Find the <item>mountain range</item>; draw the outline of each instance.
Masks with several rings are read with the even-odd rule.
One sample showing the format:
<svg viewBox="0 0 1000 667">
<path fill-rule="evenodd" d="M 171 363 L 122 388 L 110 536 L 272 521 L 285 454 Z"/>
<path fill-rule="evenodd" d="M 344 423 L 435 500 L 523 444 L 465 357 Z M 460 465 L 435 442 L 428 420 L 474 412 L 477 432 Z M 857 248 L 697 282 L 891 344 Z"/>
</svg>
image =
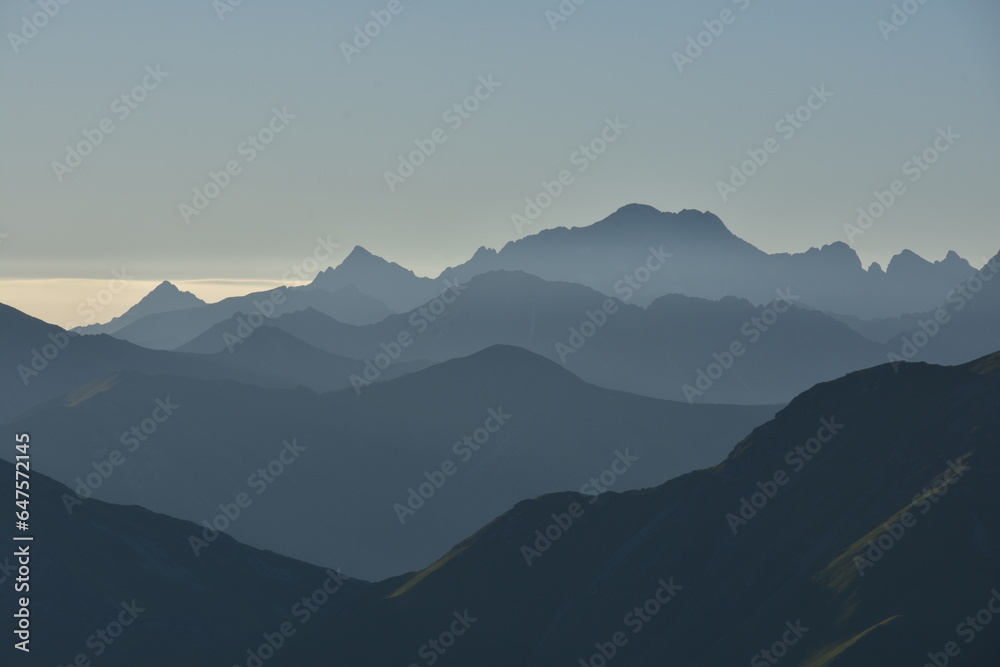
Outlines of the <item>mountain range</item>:
<svg viewBox="0 0 1000 667">
<path fill-rule="evenodd" d="M 770 404 L 785 402 L 817 382 L 884 361 L 884 347 L 863 337 L 846 325 L 822 313 L 799 307 L 797 294 L 779 290 L 772 305 L 758 306 L 732 296 L 716 301 L 678 295 L 662 296 L 645 308 L 614 300 L 581 284 L 549 282 L 527 273 L 498 271 L 473 277 L 449 305 L 439 302 L 440 314 L 434 315 L 434 301 L 407 313 L 389 316 L 379 323 L 358 327 L 341 324 L 313 310 L 299 311 L 268 320 L 263 325 L 280 329 L 313 346 L 339 356 L 374 361 L 403 334 L 409 336 L 410 344 L 399 350 L 400 362 L 435 362 L 472 354 L 492 345 L 515 345 L 556 361 L 588 382 L 652 397 L 695 402 Z M 223 322 L 178 350 L 208 353 L 225 350 L 223 335 L 232 325 Z M 741 346 L 736 356 L 731 352 L 734 345 Z"/>
<path fill-rule="evenodd" d="M 426 279 L 357 246 L 340 265 L 320 271 L 312 282 L 206 303 L 166 281 L 111 322 L 68 331 L 0 303 L 0 423 L 9 434 L 30 434 L 32 661 L 64 665 L 394 665 L 760 665 L 839 666 L 994 664 L 1000 641 L 990 622 L 1000 610 L 1000 511 L 992 486 L 1000 472 L 1000 262 L 999 254 L 978 270 L 952 252 L 934 263 L 903 250 L 885 267 L 863 267 L 855 251 L 840 242 L 796 254 L 766 254 L 736 236 L 712 213 L 631 205 L 590 226 L 541 231 Z M 0 473 L 13 480 L 15 448 L 0 449 Z M 0 585 L 14 577 L 16 554 L 0 557 Z"/>
<path fill-rule="evenodd" d="M 408 580 L 374 585 L 363 594 L 368 604 L 297 646 L 297 657 L 334 653 L 349 664 L 407 664 L 455 611 L 468 610 L 477 623 L 441 657 L 440 665 L 520 665 L 591 664 L 682 665 L 775 664 L 775 657 L 800 666 L 877 666 L 947 661 L 946 645 L 960 651 L 962 664 L 989 665 L 1000 652 L 1000 635 L 987 622 L 1000 599 L 1000 509 L 992 488 L 1000 468 L 1000 354 L 963 366 L 946 368 L 922 364 L 884 365 L 813 387 L 741 441 L 721 464 L 685 475 L 648 490 L 608 494 L 589 507 L 587 497 L 567 492 L 522 502 Z"/>
<path fill-rule="evenodd" d="M 121 643 L 106 647 L 105 665 L 252 664 L 270 637 L 269 665 L 340 664 L 540 665 L 611 662 L 640 666 L 671 662 L 684 665 L 773 664 L 778 655 L 791 664 L 816 666 L 910 664 L 961 654 L 962 664 L 987 665 L 1000 651 L 1000 637 L 985 621 L 1000 595 L 1000 515 L 992 486 L 1000 469 L 1000 354 L 962 366 L 884 365 L 815 386 L 743 438 L 720 464 L 677 477 L 653 488 L 592 496 L 564 492 L 521 501 L 418 572 L 369 584 L 236 543 L 223 536 L 201 555 L 193 556 L 186 540 L 199 526 L 130 507 L 85 500 L 69 514 L 63 508 L 70 489 L 35 474 L 39 535 L 57 547 L 39 553 L 41 584 L 35 589 L 33 613 L 58 632 L 40 653 L 54 661 L 87 651 L 87 636 L 116 617 L 123 605 L 144 610 Z M 305 618 L 301 601 L 324 601 Z M 325 584 L 336 593 L 312 598 Z M 35 447 L 53 442 L 32 435 Z"/>
<path fill-rule="evenodd" d="M 492 271 L 522 271 L 552 282 L 580 283 L 600 292 L 644 307 L 664 295 L 678 294 L 714 300 L 734 295 L 760 306 L 772 301 L 777 290 L 791 290 L 801 296 L 801 304 L 839 317 L 869 320 L 926 312 L 939 306 L 955 286 L 972 276 L 976 269 L 952 251 L 941 261 L 929 262 L 907 249 L 892 258 L 884 270 L 876 263 L 865 269 L 855 251 L 841 241 L 796 254 L 768 254 L 737 237 L 712 213 L 689 210 L 672 214 L 634 203 L 593 224 L 582 227 L 549 229 L 507 244 L 498 251 L 482 247 L 466 263 L 445 270 L 435 279 L 420 277 L 357 246 L 340 265 L 320 272 L 308 288 L 289 288 L 288 303 L 277 308 L 278 314 L 312 307 L 348 324 L 375 323 L 390 312 L 410 312 L 453 286 Z M 183 345 L 211 326 L 235 314 L 254 312 L 254 302 L 268 298 L 266 292 L 178 310 L 173 290 L 161 284 L 155 304 L 146 302 L 109 324 L 77 329 L 82 333 L 110 333 L 148 347 L 170 349 Z M 652 272 L 646 266 L 652 252 L 667 258 Z M 339 295 L 335 300 L 324 300 L 315 290 Z"/>
<path fill-rule="evenodd" d="M 366 578 L 382 578 L 422 567 L 467 535 L 521 499 L 568 488 L 579 489 L 608 470 L 617 470 L 614 489 L 641 488 L 718 461 L 741 434 L 775 414 L 776 406 L 687 405 L 640 397 L 588 385 L 555 364 L 520 348 L 495 346 L 473 355 L 373 385 L 359 395 L 350 389 L 321 395 L 305 389 L 260 389 L 230 382 L 120 372 L 37 406 L 11 422 L 9 427 L 50 443 L 34 455 L 39 468 L 83 496 L 140 506 L 198 523 L 211 520 L 242 491 L 255 500 L 229 531 L 239 540 Z M 270 483 L 266 472 L 250 482 L 255 472 L 280 459 L 288 467 Z M 127 459 L 103 480 L 93 476 L 117 452 Z"/>
</svg>

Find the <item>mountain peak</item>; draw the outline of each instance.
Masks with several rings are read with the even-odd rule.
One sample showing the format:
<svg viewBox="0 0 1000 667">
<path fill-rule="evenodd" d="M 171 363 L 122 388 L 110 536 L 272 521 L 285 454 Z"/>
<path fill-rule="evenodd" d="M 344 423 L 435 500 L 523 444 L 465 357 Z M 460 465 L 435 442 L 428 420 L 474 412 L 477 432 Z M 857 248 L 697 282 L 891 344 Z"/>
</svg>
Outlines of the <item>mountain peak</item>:
<svg viewBox="0 0 1000 667">
<path fill-rule="evenodd" d="M 176 292 L 181 291 L 174 285 L 170 281 L 164 280 L 149 293 L 168 292 L 166 291 Z"/>
<path fill-rule="evenodd" d="M 685 209 L 675 213 L 661 211 L 650 205 L 634 203 L 622 207 L 603 220 L 592 226 L 597 228 L 620 227 L 653 227 L 657 228 L 670 227 L 685 233 L 699 233 L 722 234 L 728 236 L 733 235 L 720 218 L 711 212 L 692 209 Z"/>
<path fill-rule="evenodd" d="M 362 246 L 356 245 L 351 252 L 342 263 L 345 263 L 349 261 L 360 261 L 379 260 L 383 262 L 387 261 L 370 252 Z"/>
<path fill-rule="evenodd" d="M 972 271 L 973 269 L 972 265 L 953 250 L 949 250 L 945 257 L 941 260 L 934 263 L 938 265 L 942 265 L 962 271 Z"/>
<path fill-rule="evenodd" d="M 647 216 L 658 215 L 662 215 L 662 212 L 650 205 L 635 203 L 631 203 L 620 208 L 611 216 L 616 216 L 620 215 L 627 216 L 638 216 L 643 215 Z"/>
<path fill-rule="evenodd" d="M 890 274 L 902 270 L 921 270 L 932 265 L 927 260 L 908 249 L 904 249 L 899 253 L 892 257 L 885 271 Z"/>
<path fill-rule="evenodd" d="M 170 281 L 164 280 L 142 298 L 139 303 L 148 302 L 147 300 L 151 300 L 160 298 L 179 299 L 184 299 L 191 305 L 197 305 L 205 303 L 190 292 L 186 292 L 181 290 Z"/>
</svg>

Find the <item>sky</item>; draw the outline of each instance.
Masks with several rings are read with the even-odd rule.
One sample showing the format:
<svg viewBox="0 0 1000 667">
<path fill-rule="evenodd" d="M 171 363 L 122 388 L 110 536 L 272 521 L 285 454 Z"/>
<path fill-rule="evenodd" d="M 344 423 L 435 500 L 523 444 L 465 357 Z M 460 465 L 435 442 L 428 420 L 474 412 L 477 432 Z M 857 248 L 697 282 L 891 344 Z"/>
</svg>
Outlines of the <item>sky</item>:
<svg viewBox="0 0 1000 667">
<path fill-rule="evenodd" d="M 935 261 L 952 249 L 978 266 L 1000 249 L 998 169 L 1000 92 L 1000 5 L 993 0 L 926 1 L 694 0 L 588 0 L 580 5 L 560 0 L 347 2 L 232 0 L 6 1 L 0 11 L 0 301 L 55 322 L 66 322 L 81 299 L 105 288 L 121 270 L 134 277 L 104 311 L 118 315 L 160 280 L 169 279 L 210 300 L 280 282 L 325 240 L 324 260 L 335 266 L 356 244 L 425 276 L 465 261 L 481 246 L 495 247 L 549 227 L 588 225 L 633 201 L 672 211 L 689 208 L 716 212 L 734 233 L 767 252 L 798 252 L 837 241 L 849 242 L 865 263 L 882 263 L 905 247 Z M 517 226 L 511 219 L 565 170 L 573 179 L 535 221 Z M 863 233 L 851 234 L 860 208 L 875 210 L 894 199 Z M 602 154 L 581 155 L 610 125 L 618 128 Z M 419 167 L 399 172 L 400 157 L 418 150 Z M 732 172 L 752 156 L 744 182 Z M 911 161 L 926 151 L 933 165 Z"/>
</svg>

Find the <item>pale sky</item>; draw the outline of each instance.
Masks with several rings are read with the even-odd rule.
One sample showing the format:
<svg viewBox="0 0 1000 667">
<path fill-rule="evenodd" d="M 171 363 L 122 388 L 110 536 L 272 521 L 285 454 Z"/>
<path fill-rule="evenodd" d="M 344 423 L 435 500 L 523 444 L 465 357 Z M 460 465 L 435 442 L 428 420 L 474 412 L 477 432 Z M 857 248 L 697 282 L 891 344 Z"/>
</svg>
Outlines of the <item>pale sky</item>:
<svg viewBox="0 0 1000 667">
<path fill-rule="evenodd" d="M 1000 99 L 1000 5 L 993 0 L 929 2 L 889 33 L 893 2 L 789 0 L 588 1 L 553 29 L 547 14 L 559 0 L 492 2 L 401 0 L 401 11 L 348 63 L 341 46 L 390 2 L 246 1 L 220 17 L 212 0 L 68 2 L 37 31 L 29 24 L 40 6 L 23 0 L 0 4 L 0 237 L 0 300 L 56 322 L 71 321 L 76 304 L 126 266 L 137 278 L 106 311 L 116 315 L 163 278 L 182 284 L 209 300 L 275 282 L 315 249 L 319 236 L 340 244 L 328 259 L 334 265 L 357 244 L 426 276 L 466 260 L 481 245 L 493 247 L 547 227 L 588 225 L 630 202 L 648 203 L 663 210 L 712 210 L 738 235 L 768 252 L 793 252 L 848 239 L 843 228 L 898 178 L 907 188 L 872 229 L 851 241 L 864 262 L 885 261 L 904 247 L 935 261 L 952 248 L 974 263 L 1000 250 L 998 172 Z M 575 179 L 534 224 L 518 232 L 510 217 L 567 168 Z M 717 184 L 771 137 L 779 147 L 746 183 L 723 202 Z M 384 174 L 435 132 L 446 140 L 393 192 Z M 179 209 L 231 161 L 239 171 L 189 225 Z M 598 136 L 610 117 L 629 127 L 581 173 L 572 154 Z M 949 128 L 957 137 L 915 183 L 904 165 Z M 814 87 L 833 93 L 788 137 L 775 124 L 807 102 Z M 679 71 L 675 58 L 699 33 L 719 26 L 699 56 Z M 101 139 L 71 172 L 52 164 L 66 162 L 67 146 L 87 142 L 84 132 Z M 242 142 L 261 131 L 274 140 L 257 151 Z M 465 117 L 444 113 L 478 91 Z"/>
</svg>

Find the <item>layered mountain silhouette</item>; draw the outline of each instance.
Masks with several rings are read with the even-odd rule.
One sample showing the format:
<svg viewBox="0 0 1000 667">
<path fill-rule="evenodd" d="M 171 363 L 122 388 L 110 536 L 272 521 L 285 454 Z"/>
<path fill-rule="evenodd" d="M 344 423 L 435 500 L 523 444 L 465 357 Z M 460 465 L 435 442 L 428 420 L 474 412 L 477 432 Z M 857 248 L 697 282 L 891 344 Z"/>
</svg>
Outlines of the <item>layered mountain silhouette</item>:
<svg viewBox="0 0 1000 667">
<path fill-rule="evenodd" d="M 400 351 L 402 361 L 439 361 L 471 354 L 495 344 L 516 345 L 556 361 L 590 383 L 654 397 L 697 402 L 768 404 L 786 402 L 809 386 L 885 360 L 885 349 L 827 315 L 797 306 L 800 296 L 782 289 L 773 295 L 777 307 L 753 305 L 744 299 L 727 298 L 716 301 L 675 295 L 661 297 L 645 308 L 617 301 L 579 284 L 549 282 L 525 273 L 499 271 L 474 277 L 448 304 L 438 301 L 364 327 L 345 326 L 313 311 L 301 311 L 265 322 L 328 352 L 347 357 L 374 360 L 403 333 L 410 337 L 410 344 Z M 208 352 L 224 348 L 218 327 L 185 348 Z M 732 356 L 733 344 L 742 345 L 742 354 Z"/>
<path fill-rule="evenodd" d="M 955 285 L 946 298 L 937 308 L 910 319 L 906 333 L 895 336 L 887 343 L 893 360 L 915 360 L 946 364 L 960 364 L 1000 348 L 1000 254 L 974 275 Z"/>
<path fill-rule="evenodd" d="M 777 290 L 790 290 L 801 296 L 801 305 L 833 314 L 877 342 L 885 342 L 906 329 L 906 323 L 866 326 L 865 320 L 896 318 L 935 309 L 955 286 L 975 273 L 971 265 L 952 251 L 938 262 L 929 262 L 907 249 L 895 256 L 884 271 L 877 263 L 865 270 L 855 251 L 841 241 L 797 254 L 767 254 L 732 234 L 715 214 L 690 210 L 667 214 L 647 205 L 632 204 L 589 226 L 549 229 L 508 244 L 498 251 L 481 247 L 467 263 L 444 270 L 436 279 L 417 277 L 413 272 L 357 246 L 339 266 L 320 272 L 308 288 L 287 288 L 287 301 L 276 308 L 278 314 L 313 308 L 347 324 L 373 324 L 393 312 L 409 312 L 454 286 L 481 274 L 499 271 L 522 271 L 550 281 L 576 283 L 644 307 L 662 296 L 677 294 L 714 300 L 729 296 L 741 297 L 758 306 L 769 303 Z M 169 288 L 162 285 L 145 299 L 149 303 L 122 316 L 123 320 L 79 329 L 83 333 L 112 333 L 121 338 L 153 349 L 175 349 L 235 314 L 255 312 L 272 293 L 262 292 L 193 308 L 167 307 Z M 650 255 L 669 258 L 654 270 L 646 270 Z"/>
<path fill-rule="evenodd" d="M 334 292 L 308 286 L 298 287 L 284 287 L 225 299 L 216 303 L 147 315 L 115 331 L 115 337 L 152 349 L 174 349 L 188 342 L 211 327 L 238 314 L 264 318 L 305 309 L 312 308 L 344 322 L 358 324 L 377 322 L 391 312 L 384 304 L 361 292 L 355 286 L 346 286 Z"/>
<path fill-rule="evenodd" d="M 776 289 L 790 288 L 802 295 L 803 303 L 820 310 L 869 319 L 925 311 L 936 306 L 954 285 L 974 272 L 969 263 L 951 251 L 944 260 L 932 263 L 907 250 L 894 257 L 884 271 L 877 264 L 864 269 L 856 253 L 842 241 L 796 254 L 767 254 L 732 234 L 718 217 L 709 212 L 687 210 L 670 214 L 645 205 L 632 204 L 587 227 L 549 229 L 507 244 L 499 252 L 483 248 L 466 263 L 443 272 L 439 278 L 465 281 L 485 272 L 501 270 L 524 271 L 552 281 L 578 282 L 608 295 L 616 295 L 616 284 L 645 264 L 651 248 L 661 248 L 672 254 L 665 266 L 652 274 L 648 283 L 633 301 L 642 306 L 667 293 L 714 299 L 730 296 L 743 297 L 758 305 L 770 302 Z"/>
<path fill-rule="evenodd" d="M 100 499 L 138 505 L 197 522 L 210 520 L 243 491 L 255 500 L 229 531 L 241 541 L 367 578 L 380 578 L 423 567 L 468 534 L 524 498 L 564 489 L 580 489 L 602 476 L 615 489 L 641 488 L 720 460 L 738 437 L 774 414 L 774 406 L 691 406 L 635 396 L 586 384 L 555 364 L 519 348 L 499 346 L 366 388 L 360 395 L 351 390 L 320 395 L 307 390 L 264 390 L 233 383 L 122 373 L 91 383 L 59 399 L 39 405 L 11 423 L 11 428 L 27 431 L 49 444 L 34 455 L 39 469 L 87 496 L 87 477 L 117 450 L 128 459 L 92 492 Z M 249 482 L 255 471 L 285 468 L 274 460 L 284 460 L 288 468 L 257 492 L 266 472 Z M 160 424 L 165 405 L 176 406 Z"/>
<path fill-rule="evenodd" d="M 446 627 L 456 609 L 477 620 L 440 658 L 440 665 L 498 665 L 611 664 L 664 665 L 774 664 L 874 666 L 944 662 L 946 645 L 964 664 L 989 666 L 1000 652 L 1000 635 L 984 623 L 1000 600 L 1000 509 L 993 490 L 1000 466 L 1000 354 L 949 369 L 921 364 L 884 365 L 812 388 L 739 443 L 722 464 L 669 481 L 654 489 L 602 496 L 594 506 L 578 493 L 555 494 L 520 503 L 408 580 L 379 583 L 366 590 L 362 606 L 296 645 L 292 660 L 333 653 L 349 664 L 406 664 Z"/>
<path fill-rule="evenodd" d="M 187 534 L 199 527 L 138 509 L 85 500 L 69 514 L 61 506 L 71 490 L 36 474 L 37 516 L 45 538 L 66 549 L 49 549 L 39 558 L 46 575 L 34 597 L 39 619 L 57 619 L 61 632 L 44 655 L 69 654 L 132 600 L 145 609 L 126 640 L 108 649 L 106 664 L 246 664 L 248 650 L 286 621 L 297 631 L 267 662 L 274 665 L 322 664 L 333 655 L 339 663 L 364 665 L 419 664 L 433 654 L 438 665 L 569 665 L 607 654 L 622 665 L 661 665 L 665 656 L 678 665 L 766 663 L 779 654 L 791 665 L 915 665 L 957 649 L 964 664 L 989 665 L 1000 649 L 1000 638 L 983 619 L 999 594 L 1000 522 L 993 486 L 1000 469 L 1000 353 L 963 366 L 881 365 L 811 389 L 740 441 L 720 465 L 681 476 L 654 488 L 598 497 L 563 492 L 521 502 L 461 542 L 425 570 L 369 585 L 351 580 L 305 623 L 291 613 L 297 601 L 321 587 L 329 571 L 242 546 L 223 536 L 197 557 L 190 553 Z M 341 484 L 349 473 L 342 471 L 330 481 Z"/>
<path fill-rule="evenodd" d="M 318 272 L 314 282 L 207 303 L 165 281 L 119 318 L 69 332 L 0 303 L 0 421 L 7 433 L 31 435 L 33 663 L 127 665 L 413 665 L 750 666 L 994 665 L 1000 648 L 1000 505 L 994 491 L 1000 457 L 1000 254 L 978 270 L 953 252 L 932 263 L 905 249 L 885 266 L 864 267 L 855 251 L 840 241 L 796 254 L 767 254 L 735 235 L 710 211 L 668 213 L 634 203 L 587 227 L 547 229 L 494 250 L 482 247 L 466 262 L 429 279 L 358 247 L 338 266 Z M 94 638 L 123 614 L 136 616 L 113 641 Z M 0 475 L 14 480 L 13 446 L 0 451 Z M 0 555 L 0 585 L 15 576 L 13 557 Z"/>
<path fill-rule="evenodd" d="M 226 324 L 225 331 L 219 333 L 220 352 L 210 355 L 153 350 L 107 335 L 78 335 L 29 316 L 0 303 L 0 423 L 33 406 L 118 371 L 134 371 L 146 373 L 168 373 L 204 379 L 229 379 L 261 387 L 306 387 L 319 391 L 352 386 L 350 376 L 366 371 L 362 360 L 344 358 L 322 351 L 279 331 L 252 327 L 238 316 Z M 426 366 L 419 363 L 400 363 L 382 373 L 381 380 Z"/>
</svg>

